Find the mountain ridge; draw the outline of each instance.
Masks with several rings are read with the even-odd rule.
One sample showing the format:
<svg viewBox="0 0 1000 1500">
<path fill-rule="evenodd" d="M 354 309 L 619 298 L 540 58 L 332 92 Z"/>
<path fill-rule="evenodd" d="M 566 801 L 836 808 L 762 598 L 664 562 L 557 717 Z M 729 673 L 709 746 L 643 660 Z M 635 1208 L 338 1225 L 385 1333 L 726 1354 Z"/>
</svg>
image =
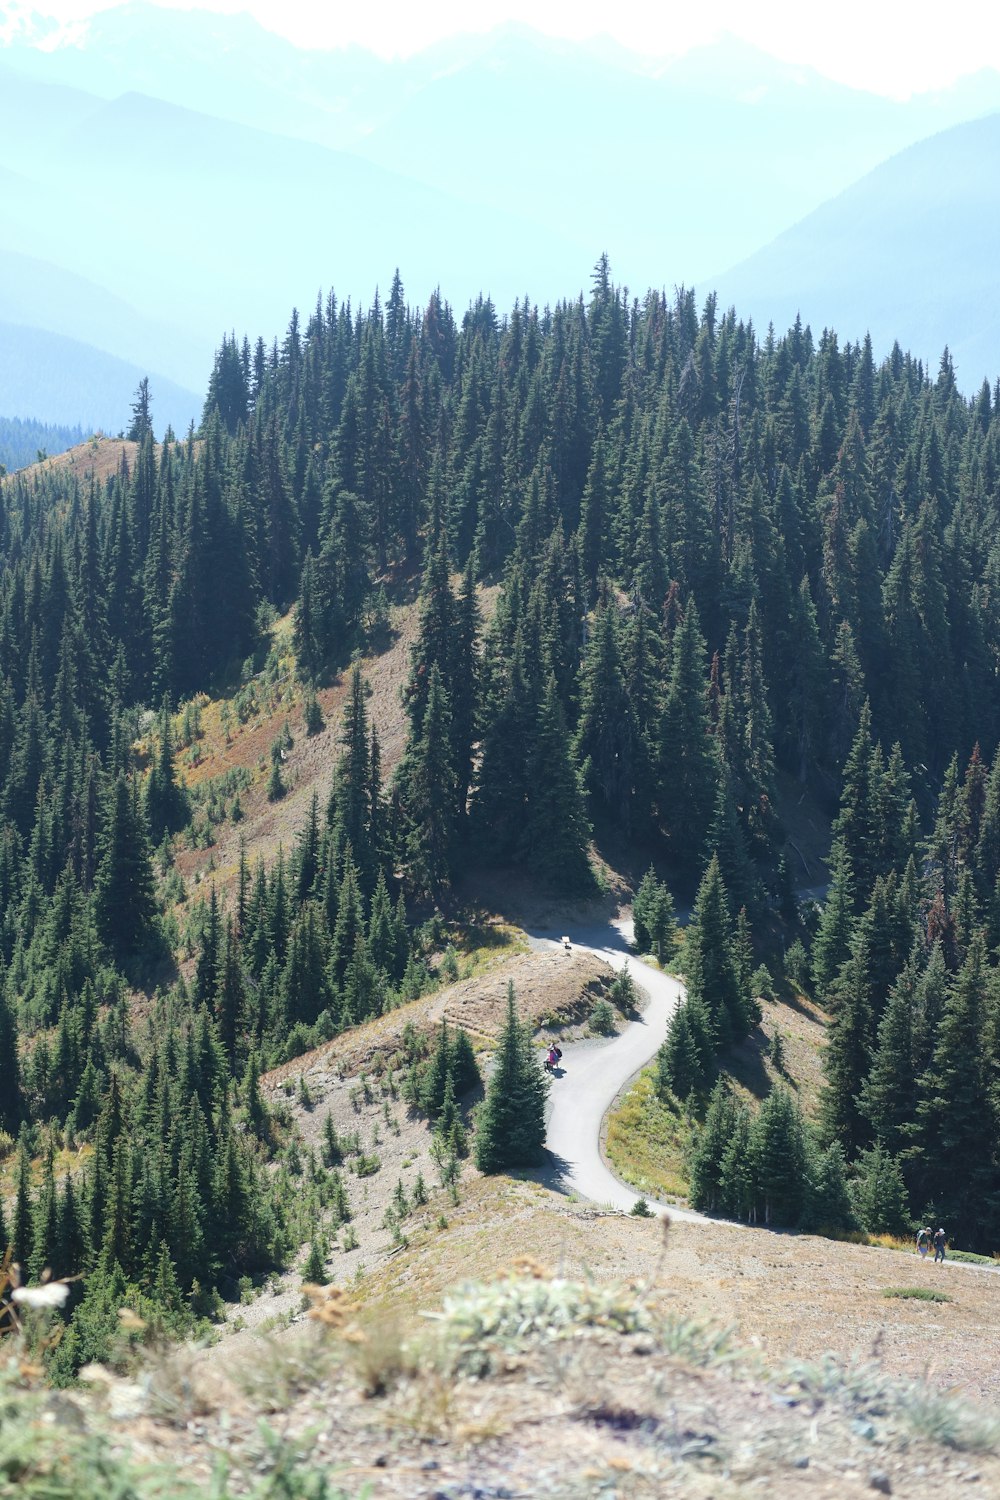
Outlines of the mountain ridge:
<svg viewBox="0 0 1000 1500">
<path fill-rule="evenodd" d="M 981 163 L 1000 161 L 1000 111 L 950 129 L 902 150 L 745 261 L 702 284 L 703 290 L 715 289 L 725 305 L 736 303 L 756 317 L 780 327 L 790 326 L 798 313 L 815 327 L 836 327 L 842 336 L 857 339 L 870 332 L 878 357 L 896 342 L 935 362 L 946 346 L 953 356 L 962 388 L 971 393 L 984 378 L 994 381 L 1000 368 L 1000 298 L 996 290 L 991 248 L 1000 232 L 1000 197 L 995 176 L 983 171 Z"/>
</svg>

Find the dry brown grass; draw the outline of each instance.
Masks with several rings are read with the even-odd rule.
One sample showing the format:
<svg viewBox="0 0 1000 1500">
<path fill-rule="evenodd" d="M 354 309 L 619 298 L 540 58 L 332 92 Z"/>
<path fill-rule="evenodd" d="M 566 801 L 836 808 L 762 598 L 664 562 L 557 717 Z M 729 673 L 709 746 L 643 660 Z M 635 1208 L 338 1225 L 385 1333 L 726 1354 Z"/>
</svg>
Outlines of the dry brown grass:
<svg viewBox="0 0 1000 1500">
<path fill-rule="evenodd" d="M 248 1397 L 215 1395 L 216 1408 L 187 1425 L 144 1422 L 145 1449 L 193 1466 L 219 1447 L 247 1460 L 263 1403 L 289 1445 L 308 1437 L 310 1462 L 331 1470 L 352 1500 L 364 1482 L 379 1500 L 474 1493 L 564 1497 L 681 1495 L 726 1500 L 765 1491 L 779 1499 L 930 1490 L 950 1493 L 965 1480 L 986 1496 L 1000 1492 L 1000 1423 L 992 1407 L 998 1306 L 989 1277 L 949 1267 L 947 1306 L 886 1300 L 885 1287 L 903 1269 L 894 1253 L 847 1246 L 835 1261 L 821 1240 L 695 1224 L 662 1225 L 582 1209 L 529 1182 L 479 1179 L 469 1184 L 447 1227 L 384 1266 L 351 1292 L 349 1316 L 302 1327 L 244 1352 L 245 1382 L 234 1359 L 225 1362 Z M 987 1404 L 961 1407 L 947 1396 L 958 1368 L 965 1395 L 979 1395 Z M 922 1383 L 916 1349 L 947 1345 Z M 935 1337 L 931 1317 L 950 1325 L 947 1338 Z M 732 1344 L 719 1336 L 726 1323 L 735 1328 Z M 127 1444 L 133 1435 L 120 1427 L 114 1441 Z"/>
<path fill-rule="evenodd" d="M 750 1101 L 760 1102 L 776 1084 L 791 1087 L 806 1118 L 814 1121 L 818 1116 L 820 1095 L 824 1080 L 822 1061 L 827 1020 L 825 1012 L 805 996 L 797 995 L 791 1000 L 762 1001 L 762 1021 L 744 1042 L 724 1053 L 720 1059 L 721 1070 Z M 770 1057 L 771 1040 L 780 1033 L 784 1055 L 783 1071 L 779 1072 Z"/>
<path fill-rule="evenodd" d="M 553 1024 L 584 1019 L 613 976 L 609 966 L 597 956 L 579 952 L 568 958 L 559 951 L 516 952 L 516 935 L 510 934 L 513 956 L 501 947 L 491 962 L 485 960 L 481 972 L 386 1012 L 263 1076 L 262 1087 L 273 1090 L 287 1079 L 326 1071 L 342 1078 L 353 1078 L 363 1072 L 381 1072 L 402 1046 L 403 1031 L 408 1024 L 430 1034 L 444 1021 L 467 1029 L 475 1044 L 489 1044 L 496 1038 L 504 1015 L 508 983 L 514 982 L 520 1015 L 536 1027 L 551 1019 Z"/>
<path fill-rule="evenodd" d="M 123 454 L 130 470 L 133 466 L 140 445 L 127 439 L 98 434 L 60 454 L 49 457 L 39 463 L 27 466 L 18 473 L 29 481 L 34 475 L 56 471 L 64 471 L 83 482 L 92 479 L 99 483 L 120 470 Z M 162 449 L 158 443 L 156 449 L 158 460 Z M 200 446 L 200 441 L 195 441 L 196 452 Z"/>
<path fill-rule="evenodd" d="M 1000 1274 L 956 1265 L 926 1266 L 913 1254 L 743 1226 L 675 1221 L 656 1295 L 663 1308 L 694 1319 L 712 1319 L 735 1328 L 741 1342 L 760 1348 L 774 1364 L 786 1358 L 813 1360 L 832 1350 L 839 1358 L 867 1357 L 877 1345 L 886 1372 L 899 1377 L 929 1374 L 934 1384 L 1000 1405 Z M 479 1178 L 464 1187 L 461 1205 L 449 1211 L 449 1229 L 434 1238 L 432 1255 L 416 1246 L 377 1271 L 359 1291 L 362 1298 L 400 1307 L 420 1306 L 466 1277 L 484 1277 L 523 1254 L 568 1274 L 608 1279 L 646 1277 L 659 1256 L 661 1224 L 576 1204 L 531 1181 Z M 947 1305 L 886 1300 L 885 1287 L 919 1279 L 954 1299 Z"/>
<path fill-rule="evenodd" d="M 295 677 L 291 646 L 292 614 L 288 614 L 272 627 L 272 640 L 281 653 L 284 677 L 272 707 L 252 715 L 244 725 L 232 711 L 227 731 L 223 723 L 222 700 L 201 699 L 202 735 L 195 764 L 181 757 L 179 771 L 191 787 L 236 768 L 245 768 L 253 775 L 253 783 L 241 796 L 244 817 L 238 825 L 224 823 L 217 831 L 217 844 L 210 849 L 179 851 L 176 863 L 187 881 L 208 875 L 222 894 L 235 884 L 241 839 L 252 864 L 259 856 L 269 864 L 281 846 L 290 851 L 296 834 L 305 823 L 314 790 L 324 809 L 339 748 L 341 720 L 349 691 L 348 671 L 317 693 L 326 726 L 319 734 L 307 738 L 304 723 L 304 688 Z M 390 640 L 385 649 L 362 655 L 361 666 L 368 689 L 367 707 L 370 723 L 378 730 L 384 779 L 388 781 L 403 755 L 408 726 L 402 698 L 410 671 L 410 650 L 419 629 L 419 611 L 415 596 L 418 580 L 412 573 L 393 582 L 396 600 L 390 604 Z M 288 793 L 273 804 L 266 797 L 271 746 L 287 718 L 294 742 L 281 769 Z M 491 616 L 499 591 L 497 585 L 480 589 L 479 602 L 484 618 Z"/>
</svg>

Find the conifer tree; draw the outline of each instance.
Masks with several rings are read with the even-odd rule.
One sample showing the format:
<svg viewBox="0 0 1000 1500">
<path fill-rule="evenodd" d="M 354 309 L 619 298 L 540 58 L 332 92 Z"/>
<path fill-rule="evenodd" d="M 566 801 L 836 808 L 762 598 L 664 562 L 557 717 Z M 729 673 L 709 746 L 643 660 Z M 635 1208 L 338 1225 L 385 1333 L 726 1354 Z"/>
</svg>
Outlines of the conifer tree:
<svg viewBox="0 0 1000 1500">
<path fill-rule="evenodd" d="M 126 434 L 127 440 L 141 444 L 147 436 L 152 436 L 151 399 L 148 377 L 143 375 L 135 392 L 131 408 L 131 418 Z"/>
<path fill-rule="evenodd" d="M 854 893 L 853 874 L 849 856 L 843 841 L 834 843 L 830 858 L 833 877 L 822 912 L 812 951 L 812 981 L 815 994 L 822 1002 L 828 996 L 840 967 L 849 955 L 854 923 Z"/>
<path fill-rule="evenodd" d="M 747 1033 L 751 1020 L 746 1000 L 742 993 L 733 941 L 733 925 L 726 892 L 717 858 L 713 856 L 700 884 L 693 914 L 686 933 L 684 962 L 689 997 L 704 1006 L 717 1040 L 724 1043 L 740 1039 Z"/>
<path fill-rule="evenodd" d="M 679 864 L 689 869 L 698 865 L 714 803 L 719 772 L 718 759 L 710 732 L 706 699 L 705 648 L 694 603 L 689 601 L 672 643 L 672 671 L 665 701 L 661 735 L 658 800 L 671 848 Z"/>
<path fill-rule="evenodd" d="M 408 750 L 398 776 L 398 795 L 407 830 L 406 839 L 410 878 L 418 890 L 436 896 L 449 879 L 456 835 L 456 771 L 451 736 L 451 708 L 437 664 L 431 668 L 427 702 L 419 738 Z"/>
<path fill-rule="evenodd" d="M 182 828 L 188 817 L 187 795 L 177 781 L 169 706 L 165 699 L 160 714 L 159 741 L 145 789 L 145 809 L 147 822 L 153 842 L 158 844 L 165 835 L 173 833 Z"/>
<path fill-rule="evenodd" d="M 116 961 L 126 962 L 143 951 L 154 940 L 157 930 L 156 907 L 152 869 L 145 820 L 140 807 L 124 776 L 120 775 L 111 790 L 100 859 L 95 877 L 94 890 L 95 919 L 101 939 Z"/>
<path fill-rule="evenodd" d="M 513 982 L 508 984 L 506 1017 L 498 1038 L 494 1067 L 489 1080 L 485 1100 L 478 1117 L 475 1144 L 475 1162 L 480 1171 L 493 1174 L 508 1167 L 535 1165 L 541 1158 L 545 1135 L 544 1110 L 547 1083 L 530 1040 L 527 1029 L 518 1017 Z"/>
<path fill-rule="evenodd" d="M 709 1213 L 729 1212 L 731 1208 L 724 1196 L 722 1186 L 722 1169 L 725 1153 L 736 1127 L 736 1117 L 739 1107 L 724 1082 L 720 1080 L 713 1089 L 702 1126 L 697 1135 L 690 1171 L 690 1196 L 692 1205 L 701 1211 Z"/>
<path fill-rule="evenodd" d="M 995 1220 L 989 1190 L 996 1159 L 997 1121 L 987 1073 L 984 1039 L 987 973 L 985 946 L 981 935 L 973 937 L 967 957 L 950 990 L 939 1023 L 931 1064 L 921 1081 L 915 1135 L 920 1154 L 919 1184 L 926 1197 L 932 1199 L 954 1222 L 953 1233 L 977 1243 Z"/>
<path fill-rule="evenodd" d="M 610 603 L 598 610 L 581 670 L 581 692 L 580 715 L 576 738 L 576 755 L 580 764 L 586 763 L 588 784 L 596 803 L 603 807 L 626 832 L 630 829 L 636 766 L 636 746 L 639 734 L 625 688 L 616 609 Z"/>
<path fill-rule="evenodd" d="M 805 1128 L 797 1105 L 787 1089 L 779 1087 L 769 1093 L 751 1127 L 751 1146 L 757 1195 L 762 1219 L 765 1224 L 796 1225 L 806 1204 L 806 1147 Z"/>
<path fill-rule="evenodd" d="M 860 910 L 867 903 L 877 873 L 878 827 L 878 786 L 873 774 L 874 767 L 870 704 L 866 701 L 862 709 L 859 725 L 843 770 L 843 786 L 839 813 L 833 827 L 834 840 L 843 846 L 853 875 L 855 895 L 855 911 Z"/>
<path fill-rule="evenodd" d="M 714 1073 L 714 1055 L 717 1045 L 715 1028 L 706 1006 L 702 999 L 689 997 L 678 1005 L 670 1018 L 666 1037 L 657 1054 L 657 1090 L 665 1097 L 670 1095 L 682 1101 L 706 1093 Z"/>
<path fill-rule="evenodd" d="M 807 1179 L 802 1212 L 799 1222 L 804 1229 L 822 1232 L 849 1230 L 856 1227 L 857 1222 L 848 1183 L 847 1162 L 843 1148 L 837 1140 L 820 1150 L 807 1134 L 806 1144 Z"/>
<path fill-rule="evenodd" d="M 10 1244 L 13 1261 L 21 1266 L 23 1271 L 27 1273 L 33 1242 L 33 1213 L 34 1207 L 31 1189 L 31 1162 L 26 1138 L 22 1132 L 17 1154 L 15 1199 Z"/>
<path fill-rule="evenodd" d="M 893 1154 L 898 1154 L 906 1144 L 915 1103 L 915 1085 L 913 1035 L 913 1017 L 919 969 L 914 954 L 895 981 L 879 1025 L 871 1068 L 862 1087 L 861 1108 L 870 1122 L 876 1138 Z"/>
<path fill-rule="evenodd" d="M 0 982 L 0 1128 L 13 1135 L 21 1121 L 23 1106 L 21 1087 L 21 1075 L 16 1024 L 4 985 Z"/>
<path fill-rule="evenodd" d="M 243 1026 L 246 1007 L 246 994 L 239 954 L 239 947 L 232 920 L 227 923 L 224 939 L 219 957 L 213 997 L 215 1015 L 221 1042 L 230 1058 L 235 1058 L 238 1038 Z"/>
<path fill-rule="evenodd" d="M 550 674 L 539 710 L 534 741 L 528 763 L 529 798 L 520 845 L 528 869 L 542 881 L 570 891 L 585 891 L 594 883 L 588 856 L 590 829 L 585 810 L 581 781 L 573 762 L 555 676 Z"/>
<path fill-rule="evenodd" d="M 884 1234 L 901 1236 L 910 1234 L 911 1223 L 907 1193 L 899 1161 L 880 1140 L 873 1147 L 859 1154 L 852 1196 L 857 1217 L 865 1231 L 874 1235 Z"/>
</svg>

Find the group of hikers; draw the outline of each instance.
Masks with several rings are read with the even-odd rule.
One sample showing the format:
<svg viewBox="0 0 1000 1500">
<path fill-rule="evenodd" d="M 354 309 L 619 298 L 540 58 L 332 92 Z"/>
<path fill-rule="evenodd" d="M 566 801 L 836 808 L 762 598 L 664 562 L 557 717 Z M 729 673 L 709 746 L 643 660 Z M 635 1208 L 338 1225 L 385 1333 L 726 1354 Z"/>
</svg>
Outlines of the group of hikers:
<svg viewBox="0 0 1000 1500">
<path fill-rule="evenodd" d="M 934 1250 L 934 1262 L 944 1262 L 946 1249 L 946 1237 L 944 1229 L 939 1227 L 936 1232 L 930 1226 L 919 1229 L 916 1239 L 916 1245 L 921 1258 L 925 1259 L 932 1245 Z"/>
</svg>

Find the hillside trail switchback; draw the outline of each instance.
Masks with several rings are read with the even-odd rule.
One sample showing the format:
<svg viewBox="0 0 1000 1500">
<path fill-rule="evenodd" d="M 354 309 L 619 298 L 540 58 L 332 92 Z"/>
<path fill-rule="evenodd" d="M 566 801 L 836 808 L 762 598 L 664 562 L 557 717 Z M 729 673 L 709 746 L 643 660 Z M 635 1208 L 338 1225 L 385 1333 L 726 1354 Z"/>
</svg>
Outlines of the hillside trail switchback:
<svg viewBox="0 0 1000 1500">
<path fill-rule="evenodd" d="M 653 1211 L 679 1221 L 727 1226 L 745 1231 L 746 1224 L 667 1204 L 639 1193 L 616 1177 L 604 1159 L 601 1147 L 603 1120 L 623 1090 L 655 1056 L 666 1035 L 670 1017 L 686 995 L 682 981 L 640 960 L 631 949 L 632 921 L 618 918 L 612 922 L 576 928 L 570 933 L 572 951 L 591 951 L 618 972 L 628 964 L 630 974 L 648 998 L 644 1011 L 629 1018 L 622 1031 L 612 1039 L 596 1038 L 565 1044 L 560 1064 L 561 1074 L 552 1081 L 545 1142 L 550 1161 L 541 1174 L 542 1180 L 557 1191 L 573 1193 L 600 1206 L 628 1213 L 642 1196 Z M 532 948 L 564 947 L 562 936 L 549 929 L 527 931 Z M 1000 1268 L 948 1259 L 948 1266 L 995 1275 Z M 767 1233 L 789 1234 L 795 1231 L 768 1228 Z"/>
<path fill-rule="evenodd" d="M 551 1186 L 627 1213 L 642 1196 L 617 1178 L 606 1163 L 600 1150 L 603 1119 L 625 1087 L 654 1057 L 665 1038 L 670 1017 L 686 993 L 681 981 L 638 959 L 630 950 L 631 922 L 618 921 L 575 929 L 571 935 L 572 950 L 593 952 L 618 972 L 628 964 L 630 973 L 648 998 L 643 1012 L 630 1018 L 618 1036 L 567 1043 L 550 1092 L 546 1145 L 551 1161 L 545 1177 Z M 562 937 L 551 930 L 529 931 L 531 945 L 540 948 L 563 947 Z M 706 1216 L 650 1200 L 650 1206 L 681 1220 L 702 1221 Z"/>
</svg>

